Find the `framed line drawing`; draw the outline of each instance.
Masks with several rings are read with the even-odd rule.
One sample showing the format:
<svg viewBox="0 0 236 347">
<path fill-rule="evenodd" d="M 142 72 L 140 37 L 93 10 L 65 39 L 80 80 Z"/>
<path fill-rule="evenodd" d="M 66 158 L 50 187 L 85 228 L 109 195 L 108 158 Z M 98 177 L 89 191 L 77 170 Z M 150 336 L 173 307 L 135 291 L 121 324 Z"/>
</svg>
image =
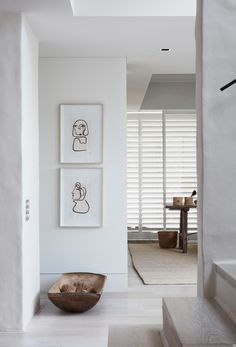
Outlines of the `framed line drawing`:
<svg viewBox="0 0 236 347">
<path fill-rule="evenodd" d="M 102 168 L 62 168 L 60 171 L 60 227 L 102 227 Z"/>
<path fill-rule="evenodd" d="M 60 153 L 61 163 L 102 163 L 103 139 L 103 116 L 102 105 L 97 104 L 91 105 L 82 104 L 80 105 L 60 105 Z"/>
</svg>

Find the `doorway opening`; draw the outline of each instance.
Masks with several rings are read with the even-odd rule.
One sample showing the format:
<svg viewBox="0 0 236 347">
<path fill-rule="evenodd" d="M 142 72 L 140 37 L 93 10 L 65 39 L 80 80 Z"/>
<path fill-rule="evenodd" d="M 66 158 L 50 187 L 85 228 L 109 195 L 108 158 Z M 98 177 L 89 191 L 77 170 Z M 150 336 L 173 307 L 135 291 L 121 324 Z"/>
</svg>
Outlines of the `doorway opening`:
<svg viewBox="0 0 236 347">
<path fill-rule="evenodd" d="M 197 279 L 197 191 L 196 138 L 196 110 L 158 110 L 154 111 L 131 112 L 127 113 L 127 225 L 129 249 L 129 273 L 130 285 L 139 283 L 150 284 L 195 284 Z M 173 206 L 173 197 L 182 198 L 182 204 L 187 202 L 189 206 Z M 171 247 L 164 250 L 164 246 Z M 189 198 L 184 201 L 184 197 Z"/>
</svg>

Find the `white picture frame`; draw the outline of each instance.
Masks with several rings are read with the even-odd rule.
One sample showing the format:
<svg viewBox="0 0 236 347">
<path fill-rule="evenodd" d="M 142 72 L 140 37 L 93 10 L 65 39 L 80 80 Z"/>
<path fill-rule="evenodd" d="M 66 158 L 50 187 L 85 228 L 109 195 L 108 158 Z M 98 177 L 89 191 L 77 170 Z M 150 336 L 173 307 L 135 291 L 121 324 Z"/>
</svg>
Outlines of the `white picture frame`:
<svg viewBox="0 0 236 347">
<path fill-rule="evenodd" d="M 102 226 L 102 168 L 60 168 L 60 226 L 63 227 L 91 228 L 100 227 Z"/>
<path fill-rule="evenodd" d="M 60 104 L 60 159 L 61 163 L 79 163 L 83 164 L 90 163 L 102 163 L 103 141 L 103 109 L 101 104 L 86 104 L 70 105 Z"/>
</svg>

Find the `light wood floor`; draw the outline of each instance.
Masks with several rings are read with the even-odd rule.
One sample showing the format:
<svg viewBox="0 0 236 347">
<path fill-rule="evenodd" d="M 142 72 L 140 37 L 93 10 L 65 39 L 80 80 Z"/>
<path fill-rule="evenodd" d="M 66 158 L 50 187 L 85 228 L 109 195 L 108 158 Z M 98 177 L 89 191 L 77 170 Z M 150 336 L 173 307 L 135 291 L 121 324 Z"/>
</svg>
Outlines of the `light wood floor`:
<svg viewBox="0 0 236 347">
<path fill-rule="evenodd" d="M 0 334 L 0 347 L 107 347 L 108 341 L 108 329 L 110 324 L 155 324 L 159 325 L 162 324 L 162 297 L 191 296 L 196 296 L 196 286 L 193 285 L 189 286 L 175 286 L 169 285 L 163 286 L 144 286 L 129 262 L 129 287 L 126 292 L 116 293 L 104 293 L 101 300 L 94 309 L 81 315 L 73 314 L 67 314 L 60 311 L 55 307 L 44 297 L 42 298 L 40 312 L 34 317 L 27 330 L 24 334 Z"/>
</svg>

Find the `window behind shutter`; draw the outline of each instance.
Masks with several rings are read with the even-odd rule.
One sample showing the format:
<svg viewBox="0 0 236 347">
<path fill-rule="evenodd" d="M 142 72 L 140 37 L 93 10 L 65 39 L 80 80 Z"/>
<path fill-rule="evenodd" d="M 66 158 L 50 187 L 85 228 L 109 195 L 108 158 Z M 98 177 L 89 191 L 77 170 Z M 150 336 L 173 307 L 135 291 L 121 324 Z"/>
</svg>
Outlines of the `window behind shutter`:
<svg viewBox="0 0 236 347">
<path fill-rule="evenodd" d="M 167 203 L 172 203 L 173 196 L 190 196 L 193 190 L 197 189 L 196 155 L 196 115 L 191 113 L 183 113 L 165 112 L 165 137 L 166 141 L 165 150 L 165 166 L 166 188 L 166 199 Z M 172 211 L 166 210 L 166 229 L 179 229 L 179 211 Z M 188 215 L 188 229 L 197 229 L 197 211 L 192 209 L 191 209 Z"/>
<path fill-rule="evenodd" d="M 127 201 L 128 227 L 129 231 L 155 231 L 163 229 L 174 229 L 179 228 L 179 212 L 166 210 L 163 205 L 167 202 L 171 204 L 173 196 L 190 196 L 191 192 L 197 187 L 196 162 L 196 115 L 192 112 L 179 112 L 158 111 L 154 113 L 136 113 L 128 114 L 127 121 Z M 193 229 L 197 229 L 197 211 L 192 210 L 189 214 L 189 228 Z"/>
<path fill-rule="evenodd" d="M 139 228 L 140 197 L 139 188 L 140 175 L 139 174 L 139 120 L 134 118 L 128 119 L 127 120 L 127 215 L 128 221 L 127 219 L 128 228 L 135 229 Z"/>
<path fill-rule="evenodd" d="M 162 114 L 156 114 L 154 115 L 148 115 L 144 118 L 140 119 L 140 129 L 141 127 L 140 136 L 140 173 L 141 207 L 141 220 L 142 228 L 147 229 L 163 229 L 163 145 L 162 122 Z"/>
</svg>

